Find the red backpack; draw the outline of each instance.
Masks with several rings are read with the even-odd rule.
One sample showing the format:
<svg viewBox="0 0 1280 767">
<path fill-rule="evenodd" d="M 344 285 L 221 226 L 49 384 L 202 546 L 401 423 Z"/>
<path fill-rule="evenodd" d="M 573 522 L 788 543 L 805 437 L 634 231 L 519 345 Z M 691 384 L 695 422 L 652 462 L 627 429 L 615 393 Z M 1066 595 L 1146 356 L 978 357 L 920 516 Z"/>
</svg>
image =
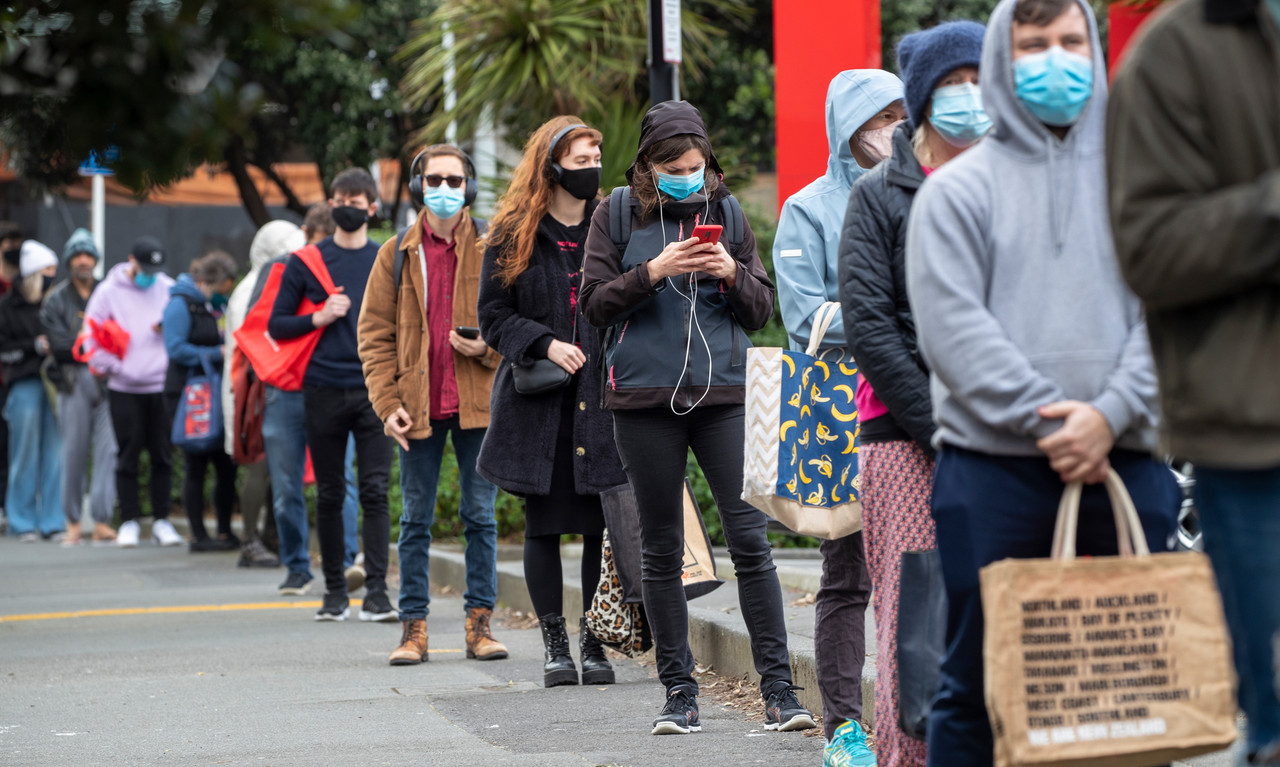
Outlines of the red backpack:
<svg viewBox="0 0 1280 767">
<path fill-rule="evenodd" d="M 279 291 L 284 264 L 276 264 L 272 268 L 260 298 L 248 313 L 243 324 L 234 334 L 238 349 L 242 350 L 252 367 L 255 375 L 264 383 L 288 391 L 297 391 L 301 389 L 309 360 L 320 339 L 323 327 L 299 337 L 285 340 L 274 340 L 267 330 L 273 306 Z M 328 296 L 338 292 L 323 262 L 319 249 L 312 244 L 294 252 L 317 278 Z M 311 314 L 324 305 L 304 297 L 297 311 L 298 316 Z"/>
</svg>

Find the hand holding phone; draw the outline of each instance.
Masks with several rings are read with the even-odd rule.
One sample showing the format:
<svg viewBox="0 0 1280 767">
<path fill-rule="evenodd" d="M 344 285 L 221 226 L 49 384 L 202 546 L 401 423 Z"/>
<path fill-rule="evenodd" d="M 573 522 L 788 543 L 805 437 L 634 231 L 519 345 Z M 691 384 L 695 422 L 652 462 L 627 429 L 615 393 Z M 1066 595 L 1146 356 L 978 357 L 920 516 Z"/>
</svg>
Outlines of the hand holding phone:
<svg viewBox="0 0 1280 767">
<path fill-rule="evenodd" d="M 459 326 L 454 329 L 460 337 L 470 340 L 476 340 L 480 335 L 480 331 L 478 327 Z"/>
</svg>

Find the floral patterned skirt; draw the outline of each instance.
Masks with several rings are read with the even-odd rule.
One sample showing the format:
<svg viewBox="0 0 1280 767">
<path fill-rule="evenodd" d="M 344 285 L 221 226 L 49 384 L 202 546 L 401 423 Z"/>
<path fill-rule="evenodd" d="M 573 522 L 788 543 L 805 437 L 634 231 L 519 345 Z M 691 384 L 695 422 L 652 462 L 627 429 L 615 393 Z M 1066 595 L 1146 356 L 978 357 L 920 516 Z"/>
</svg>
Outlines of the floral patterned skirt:
<svg viewBox="0 0 1280 767">
<path fill-rule="evenodd" d="M 873 603 L 876 630 L 875 747 L 879 767 L 926 767 L 926 745 L 907 736 L 898 725 L 897 654 L 898 595 L 901 555 L 908 551 L 936 548 L 936 533 L 930 510 L 934 461 L 914 441 L 890 441 L 862 444 L 859 454 L 862 490 L 863 531 L 869 570 L 874 587 Z"/>
</svg>

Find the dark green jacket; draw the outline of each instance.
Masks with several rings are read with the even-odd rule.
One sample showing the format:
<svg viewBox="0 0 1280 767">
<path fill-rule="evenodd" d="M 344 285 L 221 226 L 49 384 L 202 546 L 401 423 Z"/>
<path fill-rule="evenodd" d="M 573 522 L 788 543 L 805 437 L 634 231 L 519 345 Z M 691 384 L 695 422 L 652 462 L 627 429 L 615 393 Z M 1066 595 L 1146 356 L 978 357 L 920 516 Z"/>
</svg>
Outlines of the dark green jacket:
<svg viewBox="0 0 1280 767">
<path fill-rule="evenodd" d="M 1280 467 L 1280 190 L 1280 27 L 1262 8 L 1239 23 L 1210 24 L 1204 20 L 1205 0 L 1174 0 L 1147 24 L 1116 76 L 1109 105 L 1107 143 L 1110 206 L 1116 249 L 1125 278 L 1145 305 L 1161 390 L 1164 448 L 1172 454 L 1209 466 L 1241 468 Z"/>
</svg>

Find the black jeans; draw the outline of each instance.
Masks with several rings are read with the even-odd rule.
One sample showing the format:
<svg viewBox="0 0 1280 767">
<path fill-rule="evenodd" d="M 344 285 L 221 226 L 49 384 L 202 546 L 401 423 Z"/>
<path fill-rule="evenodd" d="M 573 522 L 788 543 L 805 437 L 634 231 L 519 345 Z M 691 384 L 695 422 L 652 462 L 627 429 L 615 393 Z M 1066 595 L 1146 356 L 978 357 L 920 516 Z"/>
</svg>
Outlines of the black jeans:
<svg viewBox="0 0 1280 767">
<path fill-rule="evenodd" d="M 740 499 L 743 483 L 744 408 L 739 405 L 699 407 L 687 416 L 677 416 L 668 409 L 614 410 L 616 444 L 639 507 L 642 548 L 642 573 L 644 604 L 654 637 L 659 677 L 669 692 L 680 686 L 697 694 L 693 657 L 688 644 L 688 608 L 681 579 L 684 557 L 683 522 L 683 488 L 688 450 L 692 448 L 714 494 L 736 575 L 741 609 L 751 642 L 754 665 L 761 678 L 761 693 L 792 682 L 781 591 L 766 531 L 767 516 Z"/>
<path fill-rule="evenodd" d="M 204 481 L 208 467 L 211 463 L 215 470 L 214 505 L 217 521 L 217 532 L 221 537 L 231 534 L 231 519 L 236 496 L 236 482 L 237 466 L 219 444 L 213 451 L 206 453 L 185 452 L 185 475 L 183 485 L 183 502 L 193 536 L 197 541 L 209 539 L 204 523 Z M 254 533 L 246 527 L 246 535 L 251 541 Z"/>
<path fill-rule="evenodd" d="M 150 461 L 150 491 L 153 519 L 168 519 L 171 501 L 172 446 L 171 441 L 171 419 L 165 396 L 161 393 L 137 394 L 109 391 L 109 403 L 113 425 L 118 445 L 118 454 L 116 472 L 117 490 L 122 522 L 138 519 L 141 515 L 139 480 L 139 462 L 142 451 L 146 448 Z"/>
<path fill-rule="evenodd" d="M 346 491 L 344 463 L 349 434 L 356 442 L 358 492 L 363 513 L 362 537 L 365 559 L 367 593 L 385 593 L 390 531 L 388 501 L 388 484 L 392 453 L 392 442 L 369 402 L 367 389 L 363 387 L 347 389 L 306 385 L 303 389 L 305 429 L 318 489 L 316 523 L 327 593 L 345 593 L 344 560 L 344 526 L 342 512 Z"/>
</svg>

